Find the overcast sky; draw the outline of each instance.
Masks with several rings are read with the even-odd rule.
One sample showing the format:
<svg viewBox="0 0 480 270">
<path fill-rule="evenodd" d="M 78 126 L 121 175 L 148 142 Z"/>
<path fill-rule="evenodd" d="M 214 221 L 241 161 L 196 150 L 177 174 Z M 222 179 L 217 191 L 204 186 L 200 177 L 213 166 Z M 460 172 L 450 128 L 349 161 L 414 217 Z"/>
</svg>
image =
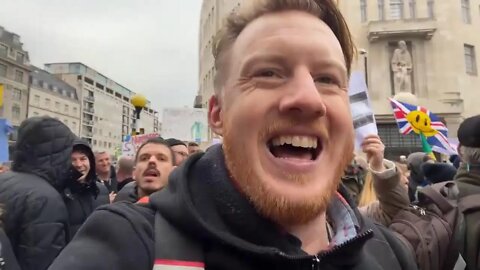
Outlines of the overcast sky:
<svg viewBox="0 0 480 270">
<path fill-rule="evenodd" d="M 1 0 L 0 9 L 0 25 L 10 31 L 20 35 L 25 48 L 29 53 L 31 63 L 42 68 L 44 63 L 62 62 L 81 62 L 130 89 L 143 94 L 152 101 L 154 109 L 161 110 L 166 107 L 192 106 L 198 87 L 198 27 L 202 0 Z"/>
</svg>

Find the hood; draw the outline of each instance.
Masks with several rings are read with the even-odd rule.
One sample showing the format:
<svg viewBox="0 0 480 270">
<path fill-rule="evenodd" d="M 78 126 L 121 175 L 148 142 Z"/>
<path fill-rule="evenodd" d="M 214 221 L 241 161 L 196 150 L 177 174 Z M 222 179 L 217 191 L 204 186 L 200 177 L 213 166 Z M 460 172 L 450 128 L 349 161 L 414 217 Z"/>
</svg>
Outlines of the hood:
<svg viewBox="0 0 480 270">
<path fill-rule="evenodd" d="M 424 157 L 425 159 L 426 154 L 422 152 L 417 152 L 409 155 L 407 159 L 407 164 L 409 169 L 411 173 L 410 175 L 411 179 L 417 183 L 422 183 L 424 180 L 424 174 L 421 167 L 424 162 Z"/>
<path fill-rule="evenodd" d="M 422 166 L 422 170 L 427 180 L 433 184 L 453 180 L 457 172 L 457 169 L 452 165 L 444 163 L 424 163 Z"/>
<path fill-rule="evenodd" d="M 460 182 L 461 182 L 470 186 L 476 187 L 475 192 L 477 192 L 477 189 L 480 189 L 480 165 L 474 165 L 466 166 L 468 165 L 462 163 L 459 168 L 456 175 L 455 176 L 455 181 Z"/>
<path fill-rule="evenodd" d="M 73 149 L 81 149 L 87 156 L 89 160 L 90 164 L 90 170 L 86 178 L 87 179 L 87 183 L 92 183 L 96 181 L 96 165 L 94 153 L 88 143 L 82 140 L 78 139 L 76 139 L 73 144 Z"/>
<path fill-rule="evenodd" d="M 219 242 L 246 253 L 265 256 L 277 256 L 281 254 L 293 256 L 307 256 L 301 249 L 301 242 L 296 238 L 283 231 L 276 225 L 259 215 L 252 204 L 236 189 L 231 181 L 225 164 L 222 145 L 216 145 L 209 148 L 206 153 L 193 156 L 179 167 L 172 172 L 169 179 L 169 184 L 163 189 L 151 195 L 150 200 L 151 207 L 161 212 L 163 217 L 183 231 L 205 242 Z M 347 221 L 346 223 L 333 221 L 339 234 L 334 236 L 332 242 L 336 244 L 344 242 L 360 234 L 362 220 L 356 218 L 360 215 L 349 207 L 344 207 L 348 203 L 343 199 L 333 199 L 332 204 L 327 211 L 327 215 L 334 220 L 336 216 Z M 372 236 L 367 233 L 359 241 Z M 335 214 L 328 215 L 329 211 Z M 330 211 L 333 207 L 336 211 Z"/>
<path fill-rule="evenodd" d="M 80 172 L 76 170 L 72 164 L 70 164 L 70 169 L 69 174 L 66 179 L 64 193 L 65 197 L 72 199 L 74 199 L 73 194 L 77 194 L 89 192 L 96 198 L 99 193 L 99 189 L 96 183 L 97 176 L 96 178 L 95 159 L 94 154 L 91 148 L 87 142 L 78 139 L 73 142 L 73 150 L 80 151 L 86 154 L 90 164 L 90 169 L 86 177 L 85 183 L 81 183 L 76 181 L 82 176 Z"/>
<path fill-rule="evenodd" d="M 44 116 L 45 117 L 33 117 L 23 121 L 18 131 L 18 136 L 13 157 L 12 171 L 34 174 L 46 180 L 53 186 L 60 189 L 64 184 L 64 182 L 71 166 L 71 152 L 73 143 L 76 137 L 67 126 L 58 120 L 53 118 Z"/>
</svg>

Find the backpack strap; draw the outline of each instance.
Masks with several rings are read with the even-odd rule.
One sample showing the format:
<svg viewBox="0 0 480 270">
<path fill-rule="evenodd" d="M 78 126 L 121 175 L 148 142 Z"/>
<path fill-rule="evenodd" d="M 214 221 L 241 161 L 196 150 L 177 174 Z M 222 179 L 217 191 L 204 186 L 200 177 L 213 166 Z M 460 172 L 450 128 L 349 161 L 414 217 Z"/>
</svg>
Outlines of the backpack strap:
<svg viewBox="0 0 480 270">
<path fill-rule="evenodd" d="M 181 232 L 173 226 L 161 215 L 159 211 L 156 211 L 155 216 L 155 253 L 154 270 L 182 270 L 186 269 L 191 270 L 205 270 L 203 249 L 200 244 Z"/>
<path fill-rule="evenodd" d="M 419 198 L 420 200 L 421 195 L 428 197 L 443 213 L 446 213 L 452 210 L 455 206 L 437 190 L 437 189 L 430 186 L 429 186 L 422 188 L 419 193 Z"/>
</svg>

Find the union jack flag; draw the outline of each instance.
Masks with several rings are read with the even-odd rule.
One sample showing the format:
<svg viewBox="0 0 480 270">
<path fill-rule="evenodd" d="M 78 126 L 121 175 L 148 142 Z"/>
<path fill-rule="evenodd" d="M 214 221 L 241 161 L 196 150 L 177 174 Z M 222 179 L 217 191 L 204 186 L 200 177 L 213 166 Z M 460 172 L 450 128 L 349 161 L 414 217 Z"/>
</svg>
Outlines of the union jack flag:
<svg viewBox="0 0 480 270">
<path fill-rule="evenodd" d="M 431 120 L 430 127 L 438 132 L 433 136 L 427 137 L 427 142 L 432 146 L 432 150 L 441 153 L 449 155 L 453 155 L 457 153 L 456 149 L 449 143 L 448 139 L 448 130 L 444 123 L 442 123 L 438 117 L 434 114 L 430 112 L 427 108 L 421 106 L 417 106 L 406 103 L 400 102 L 390 98 L 390 102 L 393 109 L 395 119 L 399 128 L 400 133 L 404 135 L 410 134 L 414 129 L 407 119 L 407 116 L 410 112 L 417 111 L 425 113 Z"/>
</svg>

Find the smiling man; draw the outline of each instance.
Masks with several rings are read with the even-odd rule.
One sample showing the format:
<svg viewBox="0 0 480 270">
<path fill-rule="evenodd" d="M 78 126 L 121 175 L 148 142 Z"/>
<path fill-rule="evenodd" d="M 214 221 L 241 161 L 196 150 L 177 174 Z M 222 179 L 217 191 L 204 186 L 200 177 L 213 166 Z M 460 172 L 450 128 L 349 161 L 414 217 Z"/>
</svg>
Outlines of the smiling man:
<svg viewBox="0 0 480 270">
<path fill-rule="evenodd" d="M 73 243 L 64 250 L 51 269 L 317 269 L 417 269 L 407 250 L 392 234 L 360 215 L 342 188 L 337 191 L 343 170 L 353 156 L 353 129 L 346 86 L 354 51 L 349 31 L 333 0 L 247 0 L 239 12 L 230 16 L 215 45 L 214 54 L 216 62 L 215 96 L 211 98 L 209 108 L 209 122 L 212 129 L 224 138 L 223 145 L 212 146 L 205 154 L 193 156 L 171 174 L 168 186 L 150 196 L 149 204 L 141 205 L 117 204 L 96 212 Z M 102 219 L 116 224 L 114 232 L 103 230 Z"/>
</svg>

